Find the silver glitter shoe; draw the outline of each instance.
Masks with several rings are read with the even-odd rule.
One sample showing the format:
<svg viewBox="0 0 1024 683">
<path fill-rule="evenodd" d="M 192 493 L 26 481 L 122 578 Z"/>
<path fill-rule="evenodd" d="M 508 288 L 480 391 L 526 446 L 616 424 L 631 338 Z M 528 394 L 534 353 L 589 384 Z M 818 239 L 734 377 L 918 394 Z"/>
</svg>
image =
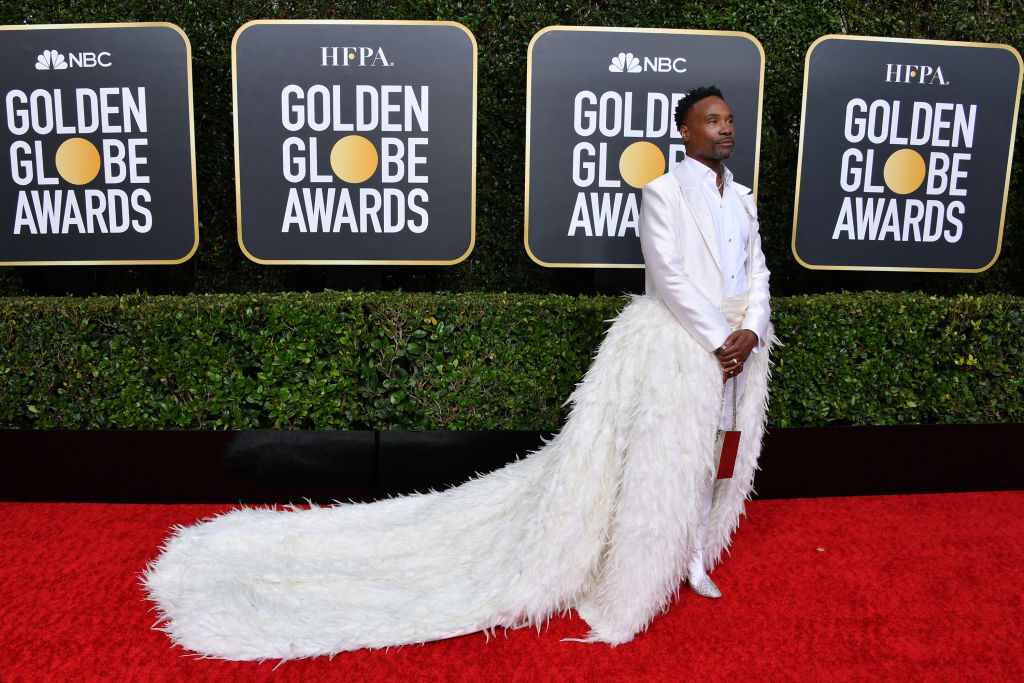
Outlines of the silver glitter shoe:
<svg viewBox="0 0 1024 683">
<path fill-rule="evenodd" d="M 696 585 L 688 582 L 690 589 L 695 593 L 706 598 L 717 599 L 723 596 L 721 592 L 709 577 L 705 575 Z"/>
</svg>

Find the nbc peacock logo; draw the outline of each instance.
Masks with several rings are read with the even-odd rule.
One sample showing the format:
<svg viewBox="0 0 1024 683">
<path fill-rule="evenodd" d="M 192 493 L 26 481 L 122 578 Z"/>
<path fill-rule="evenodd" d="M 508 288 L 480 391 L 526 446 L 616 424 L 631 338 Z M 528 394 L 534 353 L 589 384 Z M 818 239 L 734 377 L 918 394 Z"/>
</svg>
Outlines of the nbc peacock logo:
<svg viewBox="0 0 1024 683">
<path fill-rule="evenodd" d="M 86 51 L 80 52 L 69 51 L 65 55 L 53 49 L 48 49 L 40 53 L 36 58 L 35 69 L 40 71 L 76 69 L 81 68 L 93 68 L 97 67 L 108 68 L 112 66 L 111 53 L 107 51 L 95 52 Z"/>
<path fill-rule="evenodd" d="M 68 64 L 64 56 L 51 48 L 50 50 L 45 50 L 36 57 L 35 68 L 38 70 L 67 70 Z"/>
<path fill-rule="evenodd" d="M 638 73 L 642 71 L 641 67 L 640 60 L 631 53 L 624 53 L 620 52 L 617 56 L 613 57 L 608 68 L 609 72 L 620 73 Z"/>
<path fill-rule="evenodd" d="M 644 72 L 667 73 L 673 72 L 679 74 L 685 73 L 687 69 L 687 58 L 676 56 L 643 56 L 628 52 L 621 52 L 612 58 L 608 71 L 615 73 L 639 73 Z"/>
</svg>

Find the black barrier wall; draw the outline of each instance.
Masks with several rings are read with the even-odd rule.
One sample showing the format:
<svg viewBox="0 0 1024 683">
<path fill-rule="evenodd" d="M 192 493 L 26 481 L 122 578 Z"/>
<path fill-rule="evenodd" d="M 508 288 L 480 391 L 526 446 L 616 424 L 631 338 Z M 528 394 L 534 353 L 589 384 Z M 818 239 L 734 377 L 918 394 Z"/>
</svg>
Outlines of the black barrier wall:
<svg viewBox="0 0 1024 683">
<path fill-rule="evenodd" d="M 522 243 L 527 47 L 532 36 L 549 25 L 658 27 L 749 32 L 764 46 L 766 64 L 760 164 L 759 205 L 765 252 L 773 274 L 773 292 L 778 295 L 845 288 L 918 288 L 937 293 L 986 292 L 1024 293 L 1024 272 L 1020 230 L 1024 204 L 1019 188 L 1024 171 L 1019 150 L 1012 164 L 1005 233 L 1000 259 L 982 275 L 821 273 L 806 270 L 793 259 L 790 248 L 804 56 L 810 44 L 826 33 L 1002 43 L 1024 50 L 1024 8 L 1018 4 L 943 2 L 855 2 L 803 3 L 736 1 L 711 9 L 706 3 L 680 2 L 641 5 L 623 0 L 600 3 L 569 2 L 555 5 L 533 1 L 470 4 L 401 2 L 282 3 L 210 1 L 180 7 L 122 0 L 60 7 L 7 5 L 0 9 L 0 23 L 12 25 L 90 22 L 171 22 L 182 28 L 193 46 L 198 184 L 203 198 L 200 208 L 201 240 L 195 256 L 185 265 L 101 269 L 85 266 L 68 273 L 46 268 L 0 269 L 0 293 L 127 292 L 221 292 L 360 287 L 417 290 L 500 290 L 518 292 L 621 290 L 639 287 L 639 278 L 616 279 L 588 269 L 552 273 L 531 262 Z M 230 55 L 232 35 L 246 21 L 266 19 L 458 20 L 474 34 L 479 48 L 479 83 L 476 247 L 466 261 L 451 267 L 271 267 L 250 263 L 237 247 L 232 134 Z"/>
<path fill-rule="evenodd" d="M 401 494 L 444 489 L 493 470 L 540 447 L 546 434 L 528 431 L 487 432 L 465 431 L 174 432 L 44 431 L 0 431 L 6 450 L 0 482 L 0 500 L 114 503 L 231 503 L 252 505 L 374 500 Z M 1020 439 L 1024 424 L 782 429 L 766 435 L 756 481 L 757 498 L 778 498 L 1000 490 L 1024 488 L 1024 461 L 1004 446 Z M 963 452 L 977 453 L 965 471 Z"/>
</svg>

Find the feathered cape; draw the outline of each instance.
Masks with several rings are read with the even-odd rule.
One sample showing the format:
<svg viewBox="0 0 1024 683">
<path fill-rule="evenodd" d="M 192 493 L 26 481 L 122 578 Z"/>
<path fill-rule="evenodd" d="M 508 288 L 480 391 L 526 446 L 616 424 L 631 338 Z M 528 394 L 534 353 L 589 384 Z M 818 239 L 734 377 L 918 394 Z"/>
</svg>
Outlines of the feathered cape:
<svg viewBox="0 0 1024 683">
<path fill-rule="evenodd" d="M 572 410 L 561 432 L 538 451 L 499 470 L 443 492 L 399 497 L 373 503 L 280 510 L 243 508 L 193 526 L 177 528 L 143 575 L 144 587 L 162 617 L 158 626 L 177 644 L 208 656 L 238 660 L 290 659 L 435 640 L 487 629 L 540 624 L 554 614 L 574 607 L 591 628 L 587 639 L 617 644 L 629 641 L 669 604 L 685 574 L 700 516 L 698 490 L 714 471 L 713 445 L 720 413 L 721 373 L 715 358 L 697 344 L 660 300 L 636 296 L 612 324 L 587 374 L 571 396 Z M 718 482 L 704 551 L 709 570 L 721 559 L 750 492 L 763 432 L 768 374 L 768 349 L 750 357 L 738 419 L 743 436 L 733 478 Z"/>
</svg>

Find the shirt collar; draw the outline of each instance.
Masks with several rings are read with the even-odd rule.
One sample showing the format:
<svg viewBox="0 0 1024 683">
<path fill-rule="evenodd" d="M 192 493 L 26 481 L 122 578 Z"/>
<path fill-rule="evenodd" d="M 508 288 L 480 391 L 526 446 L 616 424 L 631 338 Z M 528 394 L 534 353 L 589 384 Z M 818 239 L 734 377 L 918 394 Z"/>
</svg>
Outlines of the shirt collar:
<svg viewBox="0 0 1024 683">
<path fill-rule="evenodd" d="M 683 160 L 702 183 L 710 185 L 717 188 L 717 178 L 715 173 L 711 168 L 689 156 L 685 156 Z M 724 173 L 724 183 L 727 185 L 732 184 L 733 174 L 727 167 L 723 165 Z"/>
</svg>

